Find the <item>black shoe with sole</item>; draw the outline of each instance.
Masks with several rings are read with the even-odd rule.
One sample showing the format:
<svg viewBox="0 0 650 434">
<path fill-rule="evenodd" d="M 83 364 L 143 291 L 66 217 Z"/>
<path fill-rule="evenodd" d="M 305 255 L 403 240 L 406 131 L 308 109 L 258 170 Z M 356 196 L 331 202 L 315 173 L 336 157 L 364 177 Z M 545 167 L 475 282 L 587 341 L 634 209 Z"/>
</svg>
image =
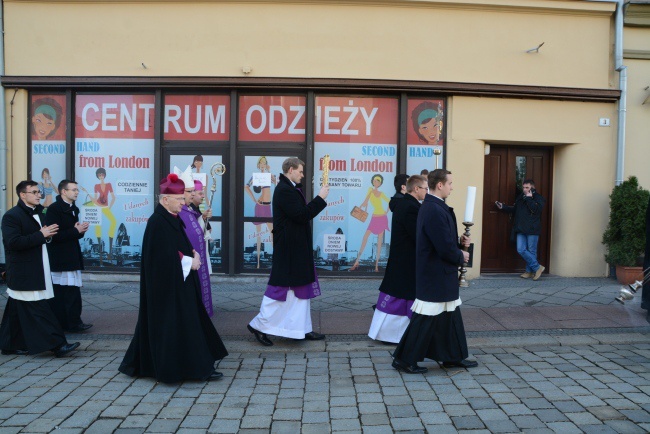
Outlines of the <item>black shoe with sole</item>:
<svg viewBox="0 0 650 434">
<path fill-rule="evenodd" d="M 399 371 L 401 371 L 410 374 L 423 374 L 428 372 L 428 368 L 418 366 L 417 363 L 413 365 L 408 365 L 405 363 L 396 359 L 392 363 L 392 367 Z"/>
<path fill-rule="evenodd" d="M 93 324 L 87 324 L 83 323 L 71 329 L 65 331 L 67 332 L 70 333 L 81 333 L 86 331 L 92 327 L 93 327 Z"/>
<path fill-rule="evenodd" d="M 213 370 L 213 371 L 208 378 L 207 381 L 212 381 L 221 379 L 223 376 L 224 375 L 220 372 L 215 371 L 217 370 Z"/>
<path fill-rule="evenodd" d="M 444 368 L 449 368 L 458 367 L 467 369 L 479 366 L 477 361 L 469 360 L 466 359 L 461 361 L 447 362 L 443 362 L 442 364 Z"/>
<path fill-rule="evenodd" d="M 253 334 L 258 342 L 265 346 L 272 346 L 273 342 L 270 340 L 266 334 L 259 331 L 250 326 L 250 325 L 251 324 L 247 325 L 248 330 Z"/>
<path fill-rule="evenodd" d="M 321 340 L 325 339 L 325 335 L 313 331 L 305 334 L 305 339 L 310 340 Z"/>
<path fill-rule="evenodd" d="M 63 357 L 76 349 L 80 346 L 80 342 L 76 342 L 71 344 L 67 343 L 53 350 L 54 353 L 56 357 Z"/>
</svg>

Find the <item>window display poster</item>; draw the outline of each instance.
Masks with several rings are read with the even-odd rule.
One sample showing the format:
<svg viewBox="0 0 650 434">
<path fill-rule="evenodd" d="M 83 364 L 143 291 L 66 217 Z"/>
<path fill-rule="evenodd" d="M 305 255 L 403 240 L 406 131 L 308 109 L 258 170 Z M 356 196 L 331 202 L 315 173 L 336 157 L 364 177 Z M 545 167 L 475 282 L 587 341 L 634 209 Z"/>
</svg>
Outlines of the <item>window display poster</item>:
<svg viewBox="0 0 650 434">
<path fill-rule="evenodd" d="M 229 117 L 230 99 L 229 95 L 172 95 L 164 96 L 164 119 L 163 126 L 164 140 L 223 141 L 229 140 Z"/>
<path fill-rule="evenodd" d="M 217 271 L 222 270 L 223 260 L 223 256 L 222 251 L 223 247 L 222 236 L 222 222 L 218 221 L 211 221 L 210 223 L 211 229 L 210 234 L 210 238 L 208 241 L 208 251 L 213 272 Z"/>
<path fill-rule="evenodd" d="M 240 141 L 249 142 L 253 141 L 268 142 L 301 142 L 305 140 L 306 132 L 305 104 L 306 100 L 304 96 L 291 96 L 269 95 L 259 96 L 248 95 L 239 97 L 239 105 L 238 132 Z"/>
<path fill-rule="evenodd" d="M 30 99 L 31 145 L 31 178 L 37 182 L 42 194 L 40 203 L 46 208 L 53 202 L 58 194 L 58 183 L 66 177 L 66 156 L 67 152 L 66 135 L 66 98 L 64 94 L 32 94 Z"/>
<path fill-rule="evenodd" d="M 390 225 L 391 215 L 388 204 L 394 193 L 393 180 L 397 172 L 398 104 L 395 98 L 316 97 L 317 111 L 314 162 L 314 191 L 316 195 L 321 187 L 323 156 L 329 155 L 329 179 L 330 191 L 327 199 L 328 207 L 314 219 L 313 234 L 316 266 L 322 269 L 374 272 L 383 271 L 388 257 L 390 242 Z M 344 253 L 331 253 L 329 247 L 325 246 L 326 235 L 344 235 Z"/>
<path fill-rule="evenodd" d="M 272 217 L 272 200 L 274 191 L 282 171 L 282 163 L 291 156 L 275 156 L 259 155 L 257 156 L 245 156 L 244 172 L 245 182 L 243 187 L 244 219 L 255 217 L 255 222 L 247 221 L 244 225 L 244 269 L 270 269 L 272 257 L 272 232 L 273 228 Z"/>
<path fill-rule="evenodd" d="M 443 99 L 408 99 L 408 108 L 407 147 L 407 174 L 412 175 L 420 174 L 424 170 L 432 171 L 438 168 L 444 168 L 446 147 L 444 141 L 443 132 L 445 108 Z"/>
<path fill-rule="evenodd" d="M 221 155 L 198 155 L 171 155 L 169 167 L 171 172 L 175 166 L 182 171 L 185 171 L 190 165 L 193 178 L 200 181 L 203 185 L 205 200 L 200 206 L 202 212 L 211 206 L 213 218 L 222 216 L 223 176 L 217 175 L 212 176 L 210 172 L 213 165 L 224 162 Z"/>
<path fill-rule="evenodd" d="M 272 221 L 267 222 L 244 222 L 243 268 L 246 270 L 270 270 L 272 265 L 273 246 L 272 233 Z"/>
<path fill-rule="evenodd" d="M 153 162 L 154 154 L 154 95 L 99 95 L 79 94 L 76 98 L 75 174 L 80 190 L 78 205 L 80 209 L 80 220 L 93 223 L 85 237 L 80 241 L 86 264 L 91 266 L 139 267 L 141 257 L 141 243 L 147 221 L 154 209 L 154 195 L 155 191 Z"/>
</svg>

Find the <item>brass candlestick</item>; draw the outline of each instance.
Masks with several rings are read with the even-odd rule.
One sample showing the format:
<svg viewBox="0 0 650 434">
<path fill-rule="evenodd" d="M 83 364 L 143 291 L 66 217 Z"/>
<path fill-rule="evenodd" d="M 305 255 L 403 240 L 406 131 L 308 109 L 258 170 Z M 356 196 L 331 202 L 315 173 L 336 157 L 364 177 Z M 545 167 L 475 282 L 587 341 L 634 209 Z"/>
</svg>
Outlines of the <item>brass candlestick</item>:
<svg viewBox="0 0 650 434">
<path fill-rule="evenodd" d="M 460 287 L 469 287 L 469 283 L 466 279 L 467 267 L 466 269 L 467 261 L 460 267 L 459 284 Z M 470 228 L 475 224 L 472 222 L 464 222 L 462 223 L 465 227 L 465 231 L 463 235 L 465 235 L 468 239 L 470 236 Z M 465 251 L 469 251 L 469 246 L 462 246 L 461 249 Z"/>
<path fill-rule="evenodd" d="M 440 148 L 436 147 L 435 147 L 433 151 L 433 152 L 435 156 L 436 163 L 435 165 L 435 169 L 439 169 L 439 156 L 441 155 L 442 151 Z"/>
</svg>

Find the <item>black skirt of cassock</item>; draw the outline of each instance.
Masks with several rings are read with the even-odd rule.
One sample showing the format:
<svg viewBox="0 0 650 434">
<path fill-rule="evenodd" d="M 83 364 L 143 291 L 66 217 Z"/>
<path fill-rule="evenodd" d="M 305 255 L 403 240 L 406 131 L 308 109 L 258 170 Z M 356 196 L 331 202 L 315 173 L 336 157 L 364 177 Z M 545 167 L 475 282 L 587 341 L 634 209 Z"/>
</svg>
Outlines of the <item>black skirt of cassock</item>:
<svg viewBox="0 0 650 434">
<path fill-rule="evenodd" d="M 198 287 L 191 275 L 184 284 L 182 301 L 178 299 L 175 306 L 176 323 L 157 324 L 147 316 L 147 299 L 141 295 L 140 311 L 133 339 L 119 368 L 120 372 L 133 377 L 151 377 L 166 383 L 175 383 L 188 380 L 206 380 L 214 370 L 214 363 L 229 354 L 209 317 L 201 300 Z"/>
<path fill-rule="evenodd" d="M 66 343 L 64 332 L 50 308 L 48 300 L 30 301 L 20 301 L 8 296 L 0 328 L 0 349 L 7 351 L 28 350 L 30 354 L 36 354 L 54 349 Z"/>
<path fill-rule="evenodd" d="M 412 365 L 422 361 L 426 358 L 440 362 L 452 362 L 464 360 L 468 357 L 468 350 L 465 331 L 459 306 L 452 312 L 444 312 L 435 316 L 424 315 L 413 313 L 411 320 L 394 352 L 393 357 L 406 363 Z"/>
</svg>

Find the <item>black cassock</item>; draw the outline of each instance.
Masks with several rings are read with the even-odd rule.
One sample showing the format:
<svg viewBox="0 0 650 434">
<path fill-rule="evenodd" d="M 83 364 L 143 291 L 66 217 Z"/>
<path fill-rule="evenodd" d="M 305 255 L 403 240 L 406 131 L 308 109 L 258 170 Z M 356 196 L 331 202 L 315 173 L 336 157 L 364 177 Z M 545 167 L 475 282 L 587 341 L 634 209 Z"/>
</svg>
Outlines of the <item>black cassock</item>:
<svg viewBox="0 0 650 434">
<path fill-rule="evenodd" d="M 184 281 L 179 252 L 186 256 L 192 256 L 192 248 L 183 228 L 182 222 L 159 204 L 148 221 L 143 238 L 139 314 L 134 336 L 119 370 L 129 376 L 152 377 L 162 382 L 171 383 L 186 380 L 206 380 L 214 370 L 214 363 L 229 354 L 224 346 L 202 303 L 198 274 L 193 269 Z"/>
</svg>

